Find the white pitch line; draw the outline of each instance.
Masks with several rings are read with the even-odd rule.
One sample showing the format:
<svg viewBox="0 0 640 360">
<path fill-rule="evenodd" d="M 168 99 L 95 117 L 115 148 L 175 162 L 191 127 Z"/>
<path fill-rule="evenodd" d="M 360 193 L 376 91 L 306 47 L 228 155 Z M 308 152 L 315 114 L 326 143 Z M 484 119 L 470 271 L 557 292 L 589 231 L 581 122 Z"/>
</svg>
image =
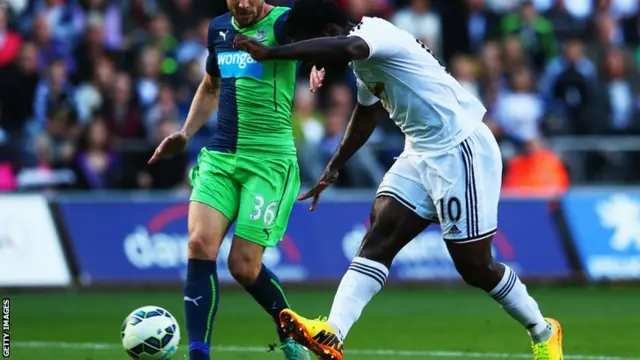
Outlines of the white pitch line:
<svg viewBox="0 0 640 360">
<path fill-rule="evenodd" d="M 531 359 L 531 354 L 488 353 L 474 352 L 441 351 L 415 350 L 376 349 L 349 349 L 347 354 L 356 355 L 383 357 L 388 357 L 392 356 L 397 357 L 434 358 L 438 357 L 443 358 L 464 358 L 487 359 Z M 83 349 L 102 350 L 120 349 L 122 345 L 109 343 L 81 343 L 59 342 L 19 341 L 11 344 L 16 347 L 33 348 Z M 267 351 L 267 347 L 249 346 L 213 346 L 211 351 L 226 353 L 259 353 Z M 563 359 L 570 360 L 640 360 L 640 358 L 608 356 L 570 355 L 565 355 Z"/>
</svg>

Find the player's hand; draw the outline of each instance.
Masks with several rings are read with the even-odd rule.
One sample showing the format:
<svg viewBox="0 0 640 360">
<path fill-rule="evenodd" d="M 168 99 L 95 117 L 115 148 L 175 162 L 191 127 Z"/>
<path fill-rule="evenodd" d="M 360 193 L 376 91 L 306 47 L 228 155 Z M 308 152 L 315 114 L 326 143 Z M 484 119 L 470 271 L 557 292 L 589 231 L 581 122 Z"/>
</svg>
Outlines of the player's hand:
<svg viewBox="0 0 640 360">
<path fill-rule="evenodd" d="M 312 203 L 309 209 L 310 211 L 314 211 L 318 202 L 320 195 L 327 187 L 336 182 L 338 175 L 338 170 L 326 169 L 321 176 L 317 184 L 310 190 L 306 193 L 298 197 L 298 200 L 305 200 L 313 197 Z"/>
<path fill-rule="evenodd" d="M 189 139 L 185 133 L 181 131 L 172 134 L 164 139 L 161 143 L 156 149 L 153 155 L 148 162 L 148 164 L 152 164 L 164 157 L 171 156 L 177 154 L 181 152 L 185 149 Z"/>
<path fill-rule="evenodd" d="M 249 53 L 252 58 L 257 61 L 266 60 L 268 53 L 268 48 L 264 46 L 259 42 L 251 38 L 244 35 L 239 34 L 234 38 L 233 45 L 235 49 Z"/>
<path fill-rule="evenodd" d="M 315 93 L 318 89 L 322 87 L 325 74 L 325 68 L 323 68 L 319 70 L 314 66 L 311 71 L 310 76 L 310 92 Z"/>
</svg>

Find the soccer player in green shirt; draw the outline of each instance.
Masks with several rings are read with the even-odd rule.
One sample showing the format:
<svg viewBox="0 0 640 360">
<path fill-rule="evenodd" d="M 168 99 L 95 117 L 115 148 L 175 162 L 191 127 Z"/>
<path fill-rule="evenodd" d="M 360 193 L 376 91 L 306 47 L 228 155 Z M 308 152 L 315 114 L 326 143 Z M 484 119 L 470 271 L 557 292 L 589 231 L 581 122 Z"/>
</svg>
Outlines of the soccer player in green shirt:
<svg viewBox="0 0 640 360">
<path fill-rule="evenodd" d="M 286 42 L 282 29 L 289 12 L 289 8 L 269 6 L 262 0 L 226 0 L 230 12 L 216 18 L 209 24 L 207 71 L 196 93 L 183 129 L 164 140 L 149 162 L 153 163 L 163 156 L 169 156 L 184 150 L 188 142 L 208 119 L 214 110 L 218 108 L 218 124 L 215 134 L 206 147 L 202 149 L 190 176 L 193 190 L 190 200 L 189 218 L 188 266 L 184 297 L 190 360 L 209 359 L 211 333 L 219 301 L 216 261 L 220 245 L 230 225 L 235 221 L 236 225 L 228 263 L 231 274 L 271 316 L 276 325 L 286 360 L 310 359 L 307 350 L 289 339 L 279 327 L 278 314 L 289 307 L 288 301 L 276 275 L 261 263 L 265 248 L 275 246 L 283 238 L 290 214 L 300 188 L 299 173 L 292 129 L 291 115 L 295 86 L 297 66 L 296 61 L 272 61 L 256 62 L 246 53 L 233 50 L 233 38 L 238 34 L 249 36 L 266 45 L 282 44 Z"/>
</svg>

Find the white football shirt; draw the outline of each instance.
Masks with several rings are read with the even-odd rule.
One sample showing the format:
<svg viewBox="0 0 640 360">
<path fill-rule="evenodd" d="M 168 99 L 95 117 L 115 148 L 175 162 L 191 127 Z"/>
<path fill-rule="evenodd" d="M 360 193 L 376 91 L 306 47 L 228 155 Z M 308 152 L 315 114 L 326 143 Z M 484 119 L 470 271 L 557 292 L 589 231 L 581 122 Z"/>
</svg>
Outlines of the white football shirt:
<svg viewBox="0 0 640 360">
<path fill-rule="evenodd" d="M 369 46 L 370 54 L 367 59 L 352 62 L 351 66 L 358 80 L 358 102 L 365 106 L 371 106 L 380 100 L 396 124 L 405 135 L 405 151 L 409 152 L 437 154 L 452 149 L 468 137 L 481 122 L 486 111 L 482 103 L 451 76 L 429 49 L 410 34 L 382 19 L 365 17 L 360 24 L 353 28 L 349 36 L 361 37 Z"/>
</svg>

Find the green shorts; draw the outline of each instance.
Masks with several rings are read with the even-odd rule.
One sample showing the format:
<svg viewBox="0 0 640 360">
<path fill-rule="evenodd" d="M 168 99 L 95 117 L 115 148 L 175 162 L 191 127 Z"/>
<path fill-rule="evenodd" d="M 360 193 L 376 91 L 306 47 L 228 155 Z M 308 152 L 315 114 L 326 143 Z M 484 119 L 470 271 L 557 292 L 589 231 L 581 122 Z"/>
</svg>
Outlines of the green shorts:
<svg viewBox="0 0 640 360">
<path fill-rule="evenodd" d="M 273 247 L 283 238 L 294 203 L 300 189 L 299 170 L 296 157 L 284 157 L 280 158 L 272 157 L 243 155 L 210 151 L 203 147 L 198 157 L 197 165 L 191 170 L 190 179 L 193 190 L 189 201 L 201 202 L 214 208 L 232 221 L 236 220 L 235 235 L 266 247 Z"/>
</svg>

